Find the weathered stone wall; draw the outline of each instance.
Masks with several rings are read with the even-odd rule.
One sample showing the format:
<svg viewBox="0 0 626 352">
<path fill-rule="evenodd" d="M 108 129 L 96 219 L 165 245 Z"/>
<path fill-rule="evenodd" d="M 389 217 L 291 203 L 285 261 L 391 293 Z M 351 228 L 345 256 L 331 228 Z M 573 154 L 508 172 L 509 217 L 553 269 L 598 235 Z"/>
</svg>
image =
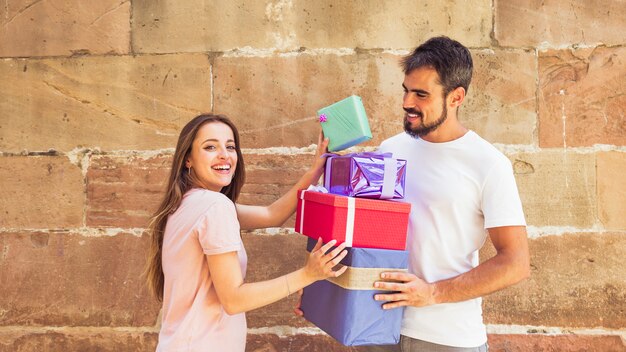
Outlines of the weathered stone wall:
<svg viewBox="0 0 626 352">
<path fill-rule="evenodd" d="M 626 2 L 619 0 L 566 1 L 562 0 L 331 1 L 133 0 L 5 0 L 0 5 L 0 351 L 152 351 L 156 343 L 160 306 L 148 295 L 140 277 L 149 240 L 143 230 L 159 199 L 179 129 L 199 112 L 223 113 L 233 118 L 241 130 L 249 177 L 241 202 L 267 205 L 285 191 L 310 164 L 318 131 L 315 110 L 351 94 L 362 96 L 375 138 L 356 150 L 369 149 L 401 130 L 402 75 L 397 60 L 428 37 L 445 34 L 469 46 L 476 63 L 475 77 L 460 116 L 464 123 L 500 148 L 513 162 L 527 218 L 532 259 L 532 277 L 521 284 L 485 298 L 484 309 L 492 351 L 625 351 L 626 323 L 626 116 Z M 348 351 L 291 312 L 294 297 L 249 313 L 248 351 Z M 282 228 L 243 234 L 250 259 L 248 278 L 253 282 L 287 272 L 301 264 L 304 238 L 293 233 L 293 218 Z M 494 253 L 489 243 L 482 253 L 484 258 Z"/>
</svg>

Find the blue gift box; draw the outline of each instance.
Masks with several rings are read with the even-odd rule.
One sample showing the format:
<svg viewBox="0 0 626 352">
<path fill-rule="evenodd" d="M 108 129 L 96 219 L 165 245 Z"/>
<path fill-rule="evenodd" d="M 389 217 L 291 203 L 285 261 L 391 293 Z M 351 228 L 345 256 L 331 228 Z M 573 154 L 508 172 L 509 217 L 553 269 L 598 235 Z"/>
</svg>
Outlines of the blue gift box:
<svg viewBox="0 0 626 352">
<path fill-rule="evenodd" d="M 399 343 L 403 308 L 385 310 L 381 307 L 384 302 L 374 300 L 374 294 L 389 292 L 372 289 L 374 281 L 380 281 L 380 272 L 394 270 L 405 270 L 408 266 L 408 251 L 362 248 L 347 248 L 348 253 L 341 263 L 350 267 L 345 273 L 338 278 L 334 278 L 332 282 L 328 280 L 317 281 L 304 289 L 301 306 L 305 318 L 346 346 L 375 345 L 395 344 Z M 317 241 L 310 238 L 307 244 L 307 250 L 311 251 Z M 363 271 L 354 275 L 352 269 L 373 268 L 366 270 L 368 274 L 362 275 Z M 348 277 L 342 278 L 347 275 L 357 279 L 353 280 Z M 347 282 L 348 288 L 344 288 Z M 336 280 L 344 282 L 333 282 Z"/>
</svg>

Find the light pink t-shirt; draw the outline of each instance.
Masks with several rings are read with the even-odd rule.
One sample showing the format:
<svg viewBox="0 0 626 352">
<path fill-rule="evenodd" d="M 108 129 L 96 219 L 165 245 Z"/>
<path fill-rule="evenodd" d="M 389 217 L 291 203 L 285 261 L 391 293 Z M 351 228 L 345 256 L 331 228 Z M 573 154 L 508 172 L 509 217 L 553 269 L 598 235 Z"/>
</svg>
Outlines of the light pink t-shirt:
<svg viewBox="0 0 626 352">
<path fill-rule="evenodd" d="M 221 193 L 196 188 L 189 191 L 184 195 L 181 205 L 168 219 L 164 234 L 162 260 L 163 270 L 165 275 L 162 323 L 157 351 L 162 352 L 197 351 L 244 351 L 246 339 L 246 323 L 245 314 L 228 315 L 224 310 L 219 300 L 210 275 L 205 256 L 237 251 L 242 274 L 245 278 L 247 256 L 240 235 L 240 230 L 234 203 Z"/>
</svg>

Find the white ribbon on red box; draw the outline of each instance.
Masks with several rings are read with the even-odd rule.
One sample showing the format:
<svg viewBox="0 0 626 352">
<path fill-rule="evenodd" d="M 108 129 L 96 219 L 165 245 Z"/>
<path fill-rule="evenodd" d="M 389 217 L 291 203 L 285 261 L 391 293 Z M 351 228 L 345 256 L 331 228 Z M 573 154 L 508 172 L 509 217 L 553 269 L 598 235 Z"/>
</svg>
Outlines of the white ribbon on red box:
<svg viewBox="0 0 626 352">
<path fill-rule="evenodd" d="M 355 208 L 355 198 L 351 197 L 347 197 L 347 209 L 346 226 L 345 239 L 344 241 L 347 247 L 352 247 L 353 241 L 354 230 Z M 301 201 L 300 218 L 300 222 L 299 233 L 303 233 L 305 214 L 305 193 L 310 192 L 329 193 L 324 187 L 320 186 L 315 186 L 311 185 L 307 190 L 301 192 L 300 197 Z"/>
</svg>

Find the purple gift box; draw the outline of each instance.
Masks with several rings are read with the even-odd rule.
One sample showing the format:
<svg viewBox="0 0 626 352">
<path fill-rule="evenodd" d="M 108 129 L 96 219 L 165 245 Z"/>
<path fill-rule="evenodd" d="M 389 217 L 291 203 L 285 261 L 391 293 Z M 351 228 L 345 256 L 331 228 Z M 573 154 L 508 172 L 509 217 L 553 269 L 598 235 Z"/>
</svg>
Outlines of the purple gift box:
<svg viewBox="0 0 626 352">
<path fill-rule="evenodd" d="M 349 154 L 341 156 L 330 154 L 326 163 L 324 186 L 330 193 L 353 197 L 380 199 L 399 199 L 404 198 L 406 165 L 406 160 L 394 159 L 391 153 L 366 152 Z"/>
<path fill-rule="evenodd" d="M 399 342 L 403 308 L 397 308 L 386 310 L 381 307 L 384 302 L 374 300 L 374 294 L 389 292 L 374 289 L 373 283 L 380 280 L 380 271 L 406 271 L 408 264 L 408 251 L 403 251 L 353 247 L 345 249 L 349 252 L 346 257 L 342 259 L 341 264 L 350 268 L 338 278 L 318 281 L 304 288 L 301 304 L 304 317 L 344 345 L 349 346 L 397 344 Z M 309 237 L 306 250 L 310 251 L 317 242 Z"/>
</svg>

